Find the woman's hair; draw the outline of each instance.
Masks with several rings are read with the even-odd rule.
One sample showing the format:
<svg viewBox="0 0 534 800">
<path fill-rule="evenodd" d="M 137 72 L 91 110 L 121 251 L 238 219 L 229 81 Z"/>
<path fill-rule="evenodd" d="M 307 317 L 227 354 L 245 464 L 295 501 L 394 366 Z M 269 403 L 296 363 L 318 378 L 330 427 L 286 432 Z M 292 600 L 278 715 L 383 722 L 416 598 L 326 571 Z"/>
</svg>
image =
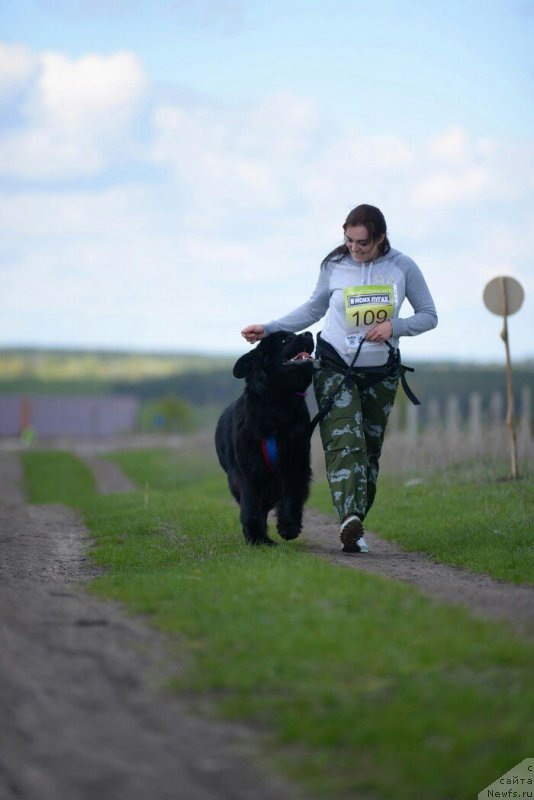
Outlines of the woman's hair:
<svg viewBox="0 0 534 800">
<path fill-rule="evenodd" d="M 362 204 L 351 210 L 347 217 L 343 226 L 344 232 L 348 228 L 363 225 L 367 230 L 369 237 L 375 240 L 383 234 L 385 235 L 379 249 L 379 254 L 384 255 L 388 253 L 391 248 L 387 235 L 387 225 L 383 214 L 378 208 L 367 204 Z M 325 266 L 330 261 L 341 261 L 350 251 L 345 243 L 338 246 L 325 257 L 321 263 L 321 268 Z"/>
</svg>

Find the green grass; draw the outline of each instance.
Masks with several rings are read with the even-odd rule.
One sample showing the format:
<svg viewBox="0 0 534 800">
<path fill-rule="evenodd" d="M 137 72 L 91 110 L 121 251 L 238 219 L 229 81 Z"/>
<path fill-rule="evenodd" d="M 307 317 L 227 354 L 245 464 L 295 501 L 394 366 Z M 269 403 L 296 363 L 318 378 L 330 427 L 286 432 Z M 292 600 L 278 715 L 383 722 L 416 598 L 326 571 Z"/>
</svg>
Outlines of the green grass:
<svg viewBox="0 0 534 800">
<path fill-rule="evenodd" d="M 170 453 L 128 453 L 116 458 L 141 487 L 149 483 L 148 505 L 143 491 L 123 496 L 98 497 L 74 458 L 62 453 L 29 453 L 23 456 L 33 499 L 61 500 L 81 508 L 98 543 L 93 555 L 109 572 L 92 585 L 99 594 L 126 602 L 132 611 L 145 615 L 157 627 L 179 638 L 181 656 L 171 688 L 209 702 L 222 714 L 256 723 L 275 762 L 320 797 L 410 800 L 421 798 L 466 800 L 533 751 L 534 738 L 530 711 L 534 693 L 532 670 L 533 648 L 508 634 L 503 626 L 477 621 L 461 610 L 434 604 L 406 585 L 334 566 L 307 555 L 298 542 L 271 549 L 246 548 L 239 527 L 236 507 L 229 502 L 224 477 L 199 457 L 191 459 Z M 43 473 L 48 477 L 46 492 L 40 485 Z"/>
<path fill-rule="evenodd" d="M 528 475 L 519 481 L 496 481 L 492 474 L 482 474 L 456 468 L 433 473 L 414 485 L 405 479 L 380 477 L 376 502 L 366 521 L 366 527 L 410 550 L 425 552 L 436 560 L 489 574 L 493 577 L 514 582 L 534 583 L 534 478 Z M 332 507 L 330 493 L 326 484 L 321 484 L 313 488 L 311 503 L 325 512 L 330 512 Z"/>
<path fill-rule="evenodd" d="M 182 450 L 167 449 L 157 450 L 127 451 L 114 454 L 113 459 L 142 488 L 148 484 L 150 488 L 164 491 L 177 490 L 189 487 L 194 488 L 200 481 L 210 498 L 228 499 L 229 495 L 226 482 L 218 463 L 211 457 L 205 454 L 206 444 L 199 445 L 200 451 L 196 453 L 188 453 L 185 459 Z"/>
<path fill-rule="evenodd" d="M 412 485 L 406 478 L 380 477 L 377 500 L 366 522 L 368 528 L 410 550 L 424 552 L 437 560 L 513 582 L 534 583 L 534 475 L 525 469 L 523 479 L 514 482 L 496 478 L 495 467 L 485 471 L 482 464 L 475 467 L 456 467 L 432 473 L 420 482 Z M 191 455 L 184 461 L 183 453 L 171 450 L 116 454 L 113 459 L 133 475 L 143 487 L 145 483 L 163 490 L 176 489 L 202 480 L 210 497 L 227 498 L 229 494 L 219 466 L 205 454 Z M 313 484 L 310 504 L 327 513 L 333 513 L 330 493 L 327 483 Z"/>
<path fill-rule="evenodd" d="M 56 452 L 36 451 L 34 452 L 22 452 L 21 457 L 25 472 L 26 485 L 31 502 L 39 504 L 44 503 L 62 503 L 68 505 L 76 504 L 77 499 L 94 496 L 95 488 L 95 482 L 88 468 L 70 454 L 65 452 Z"/>
</svg>

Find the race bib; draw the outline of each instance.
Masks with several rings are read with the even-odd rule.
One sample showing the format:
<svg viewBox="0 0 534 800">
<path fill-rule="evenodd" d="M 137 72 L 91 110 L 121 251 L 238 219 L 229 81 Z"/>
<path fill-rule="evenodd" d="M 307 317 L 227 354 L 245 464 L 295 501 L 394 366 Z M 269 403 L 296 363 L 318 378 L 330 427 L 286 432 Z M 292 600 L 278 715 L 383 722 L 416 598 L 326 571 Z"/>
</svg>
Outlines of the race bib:
<svg viewBox="0 0 534 800">
<path fill-rule="evenodd" d="M 350 287 L 345 289 L 346 339 L 347 346 L 353 348 L 357 347 L 360 341 L 370 327 L 392 318 L 394 313 L 396 298 L 396 284 L 377 285 Z"/>
</svg>

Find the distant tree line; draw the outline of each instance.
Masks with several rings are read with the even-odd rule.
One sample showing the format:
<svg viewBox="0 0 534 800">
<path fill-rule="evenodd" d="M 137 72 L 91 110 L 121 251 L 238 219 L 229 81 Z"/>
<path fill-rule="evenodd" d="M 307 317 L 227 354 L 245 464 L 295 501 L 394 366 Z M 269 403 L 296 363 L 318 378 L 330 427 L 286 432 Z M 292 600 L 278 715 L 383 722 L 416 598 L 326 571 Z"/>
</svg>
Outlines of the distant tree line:
<svg viewBox="0 0 534 800">
<path fill-rule="evenodd" d="M 182 354 L 144 354 L 64 352 L 12 349 L 0 351 L 0 394 L 37 395 L 130 395 L 140 400 L 142 408 L 141 427 L 168 430 L 187 430 L 199 425 L 212 424 L 223 407 L 237 397 L 243 389 L 243 382 L 232 377 L 233 357 L 205 357 Z M 410 385 L 423 404 L 421 418 L 424 423 L 431 398 L 442 400 L 451 395 L 456 397 L 462 414 L 467 414 L 471 395 L 475 392 L 479 394 L 483 408 L 488 407 L 496 393 L 505 394 L 504 354 L 502 365 L 485 365 L 436 362 L 413 362 L 416 372 L 406 374 Z M 534 396 L 534 360 L 514 365 L 514 395 L 518 408 L 523 387 L 532 387 Z M 396 400 L 402 412 L 408 401 L 401 390 Z"/>
<path fill-rule="evenodd" d="M 230 368 L 223 370 L 215 370 L 210 373 L 192 373 L 163 378 L 152 379 L 135 382 L 119 382 L 112 385 L 111 389 L 114 393 L 125 394 L 133 394 L 142 400 L 155 400 L 159 398 L 173 396 L 182 398 L 194 405 L 212 406 L 217 405 L 224 405 L 237 397 L 243 386 L 243 382 L 233 378 Z"/>
<path fill-rule="evenodd" d="M 408 382 L 423 404 L 433 397 L 443 397 L 454 394 L 458 397 L 462 410 L 467 412 L 470 396 L 474 391 L 479 393 L 483 403 L 489 403 L 493 394 L 497 392 L 505 393 L 505 378 L 504 367 L 472 365 L 415 363 L 415 373 L 407 373 Z M 243 381 L 233 378 L 230 368 L 206 373 L 193 373 L 127 383 L 120 382 L 113 384 L 113 391 L 122 394 L 134 394 L 142 400 L 155 400 L 163 397 L 174 396 L 182 398 L 194 406 L 217 406 L 222 407 L 237 397 L 244 387 Z M 514 392 L 517 404 L 523 387 L 534 387 L 534 365 L 516 367 L 513 374 Z"/>
</svg>

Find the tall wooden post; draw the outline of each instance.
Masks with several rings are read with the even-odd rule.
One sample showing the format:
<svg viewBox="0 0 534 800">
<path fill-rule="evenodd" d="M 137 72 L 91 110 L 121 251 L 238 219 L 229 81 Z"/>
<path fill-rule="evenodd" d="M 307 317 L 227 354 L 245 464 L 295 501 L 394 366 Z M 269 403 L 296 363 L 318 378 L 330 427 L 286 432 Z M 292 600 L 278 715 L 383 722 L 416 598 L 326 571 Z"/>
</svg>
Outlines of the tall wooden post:
<svg viewBox="0 0 534 800">
<path fill-rule="evenodd" d="M 501 333 L 501 338 L 505 344 L 506 364 L 507 407 L 506 424 L 509 432 L 511 447 L 511 467 L 512 479 L 518 479 L 518 473 L 517 448 L 515 425 L 512 374 L 507 322 L 508 316 L 508 303 L 505 282 L 504 278 L 500 276 L 499 281 L 502 300 L 503 316 L 503 327 Z"/>
<path fill-rule="evenodd" d="M 508 316 L 517 312 L 523 303 L 524 292 L 520 283 L 513 278 L 506 276 L 500 276 L 489 282 L 484 289 L 483 297 L 486 307 L 493 313 L 503 317 L 503 327 L 500 335 L 505 345 L 506 363 L 507 408 L 506 423 L 509 432 L 511 445 L 511 463 L 512 479 L 518 479 L 518 466 L 516 436 L 514 420 L 514 405 L 511 363 L 508 330 Z"/>
</svg>

